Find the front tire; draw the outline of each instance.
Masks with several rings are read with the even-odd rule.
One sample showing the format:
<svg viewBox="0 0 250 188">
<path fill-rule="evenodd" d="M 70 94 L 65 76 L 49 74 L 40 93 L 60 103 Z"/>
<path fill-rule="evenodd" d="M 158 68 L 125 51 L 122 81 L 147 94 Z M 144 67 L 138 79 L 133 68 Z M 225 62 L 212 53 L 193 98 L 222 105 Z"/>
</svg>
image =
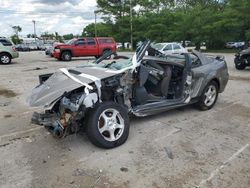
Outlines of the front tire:
<svg viewBox="0 0 250 188">
<path fill-rule="evenodd" d="M 246 66 L 245 63 L 241 62 L 240 63 L 236 63 L 235 66 L 236 69 L 239 70 L 244 70 Z"/>
<path fill-rule="evenodd" d="M 72 56 L 71 52 L 67 51 L 66 51 L 62 53 L 61 57 L 63 61 L 71 61 L 72 57 Z"/>
<path fill-rule="evenodd" d="M 211 109 L 215 104 L 217 100 L 218 94 L 218 85 L 215 81 L 211 81 L 205 88 L 198 103 L 197 103 L 200 110 L 204 110 L 203 111 Z"/>
<path fill-rule="evenodd" d="M 245 63 L 246 59 L 241 59 L 238 57 L 236 57 L 234 63 L 235 61 L 235 68 L 238 70 L 244 70 L 246 66 L 246 61 Z"/>
<path fill-rule="evenodd" d="M 0 53 L 0 60 L 1 64 L 5 64 L 6 65 L 11 63 L 11 59 L 10 55 L 6 53 L 2 53 L 1 55 Z"/>
<path fill-rule="evenodd" d="M 91 142 L 98 147 L 109 149 L 112 148 L 117 147 L 123 144 L 127 140 L 129 133 L 129 119 L 127 111 L 125 108 L 118 104 L 113 102 L 105 102 L 100 104 L 92 110 L 89 114 L 91 114 L 87 121 L 87 134 Z"/>
</svg>

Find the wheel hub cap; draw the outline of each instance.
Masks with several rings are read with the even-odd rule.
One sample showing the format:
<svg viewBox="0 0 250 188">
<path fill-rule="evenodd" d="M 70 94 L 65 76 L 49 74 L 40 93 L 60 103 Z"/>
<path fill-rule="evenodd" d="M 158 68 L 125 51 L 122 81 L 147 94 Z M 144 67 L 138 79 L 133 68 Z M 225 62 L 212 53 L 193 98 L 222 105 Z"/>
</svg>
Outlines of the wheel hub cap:
<svg viewBox="0 0 250 188">
<path fill-rule="evenodd" d="M 214 101 L 215 103 L 216 96 L 217 90 L 216 92 L 216 87 L 214 85 L 210 85 L 207 89 L 205 93 L 205 98 L 204 102 L 206 106 L 210 106 L 213 105 Z"/>
<path fill-rule="evenodd" d="M 7 56 L 2 56 L 1 58 L 1 62 L 5 64 L 8 63 L 9 63 L 10 58 Z"/>
<path fill-rule="evenodd" d="M 118 140 L 121 136 L 124 130 L 124 120 L 120 114 L 118 110 L 111 108 L 109 109 L 107 109 L 100 115 L 98 123 L 98 130 L 105 140 L 110 141 L 114 141 Z"/>
</svg>

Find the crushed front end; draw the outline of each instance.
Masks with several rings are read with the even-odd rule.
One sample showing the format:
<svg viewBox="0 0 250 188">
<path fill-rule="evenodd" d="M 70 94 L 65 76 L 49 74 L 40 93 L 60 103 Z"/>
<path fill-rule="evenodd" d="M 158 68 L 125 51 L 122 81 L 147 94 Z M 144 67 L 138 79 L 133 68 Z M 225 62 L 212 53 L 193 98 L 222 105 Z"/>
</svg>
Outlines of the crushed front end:
<svg viewBox="0 0 250 188">
<path fill-rule="evenodd" d="M 97 80 L 95 85 L 91 79 L 87 79 L 83 77 L 79 78 L 79 76 L 71 74 L 65 68 L 60 71 L 53 74 L 48 74 L 39 76 L 40 85 L 33 89 L 31 94 L 26 101 L 32 106 L 44 106 L 46 110 L 42 113 L 34 113 L 31 119 L 32 123 L 46 127 L 54 136 L 60 138 L 65 136 L 68 134 L 76 132 L 79 130 L 87 108 L 93 107 L 96 102 L 100 99 L 99 94 L 97 86 L 101 87 L 100 86 L 98 80 Z"/>
<path fill-rule="evenodd" d="M 59 138 L 64 137 L 69 134 L 75 133 L 79 131 L 82 124 L 83 124 L 83 120 L 85 116 L 86 109 L 94 106 L 98 99 L 97 93 L 90 93 L 86 94 L 85 92 L 80 92 L 76 90 L 76 91 L 64 95 L 61 99 L 56 102 L 50 110 L 47 110 L 43 113 L 39 113 L 35 112 L 31 118 L 32 123 L 46 127 L 54 136 Z"/>
</svg>

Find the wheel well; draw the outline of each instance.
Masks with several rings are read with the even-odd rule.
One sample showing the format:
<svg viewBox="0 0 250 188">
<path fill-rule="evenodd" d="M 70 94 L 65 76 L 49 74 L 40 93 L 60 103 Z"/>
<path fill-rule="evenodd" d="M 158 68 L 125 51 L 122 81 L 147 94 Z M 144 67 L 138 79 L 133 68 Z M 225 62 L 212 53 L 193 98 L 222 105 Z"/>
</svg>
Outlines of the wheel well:
<svg viewBox="0 0 250 188">
<path fill-rule="evenodd" d="M 220 90 L 220 83 L 218 79 L 217 78 L 213 78 L 215 79 L 210 80 L 216 82 L 218 87 L 218 90 Z"/>
<path fill-rule="evenodd" d="M 64 52 L 69 52 L 72 56 L 72 51 L 70 50 L 65 50 L 61 51 L 61 57 Z"/>
<path fill-rule="evenodd" d="M 10 53 L 6 52 L 1 52 L 0 55 L 2 54 L 6 54 L 10 56 L 12 60 L 12 55 Z"/>
</svg>

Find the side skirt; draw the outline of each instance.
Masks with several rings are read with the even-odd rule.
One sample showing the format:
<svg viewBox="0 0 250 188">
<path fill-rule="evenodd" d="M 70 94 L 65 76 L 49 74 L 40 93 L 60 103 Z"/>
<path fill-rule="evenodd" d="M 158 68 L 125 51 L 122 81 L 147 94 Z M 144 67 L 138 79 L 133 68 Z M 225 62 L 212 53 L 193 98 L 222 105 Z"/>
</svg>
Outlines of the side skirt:
<svg viewBox="0 0 250 188">
<path fill-rule="evenodd" d="M 142 117 L 152 115 L 163 112 L 169 110 L 181 107 L 188 105 L 193 104 L 199 101 L 199 98 L 194 98 L 188 103 L 184 103 L 185 100 L 184 99 L 174 100 L 167 100 L 151 103 L 143 105 L 141 105 L 137 106 L 132 109 L 132 114 L 133 114 L 138 117 Z"/>
</svg>

